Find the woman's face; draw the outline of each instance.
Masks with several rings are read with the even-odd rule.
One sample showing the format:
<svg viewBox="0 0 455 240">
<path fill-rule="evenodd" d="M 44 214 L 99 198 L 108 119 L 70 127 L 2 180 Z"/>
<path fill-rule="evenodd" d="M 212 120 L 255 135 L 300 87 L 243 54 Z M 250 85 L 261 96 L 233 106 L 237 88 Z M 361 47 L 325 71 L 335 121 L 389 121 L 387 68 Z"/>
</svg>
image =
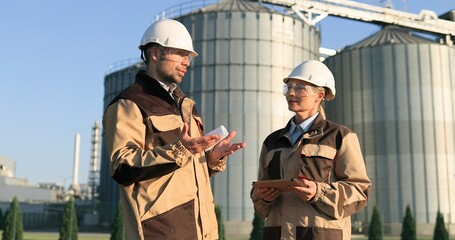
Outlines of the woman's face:
<svg viewBox="0 0 455 240">
<path fill-rule="evenodd" d="M 313 115 L 318 112 L 318 108 L 324 96 L 324 93 L 319 91 L 316 87 L 304 81 L 299 80 L 295 79 L 290 79 L 284 88 L 284 92 L 288 105 L 288 109 L 293 112 L 305 119 Z"/>
</svg>

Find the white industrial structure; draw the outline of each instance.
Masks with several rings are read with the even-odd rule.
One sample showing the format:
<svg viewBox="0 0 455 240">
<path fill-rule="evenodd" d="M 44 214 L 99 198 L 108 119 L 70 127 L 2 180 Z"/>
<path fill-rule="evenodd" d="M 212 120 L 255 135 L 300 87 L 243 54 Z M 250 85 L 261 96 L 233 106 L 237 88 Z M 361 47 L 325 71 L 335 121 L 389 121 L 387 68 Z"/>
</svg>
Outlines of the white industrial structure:
<svg viewBox="0 0 455 240">
<path fill-rule="evenodd" d="M 80 197 L 80 191 L 81 191 L 78 179 L 79 166 L 80 154 L 80 134 L 76 134 L 75 137 L 74 150 L 73 169 L 73 176 L 72 183 L 69 188 L 68 194 L 76 197 Z"/>
<path fill-rule="evenodd" d="M 338 93 L 335 101 L 328 103 L 329 118 L 345 123 L 359 133 L 369 173 L 373 182 L 373 194 L 370 206 L 353 219 L 366 225 L 369 221 L 372 206 L 377 203 L 386 216 L 384 220 L 387 233 L 398 233 L 407 203 L 411 206 L 418 222 L 429 229 L 435 221 L 435 211 L 439 208 L 451 225 L 455 224 L 455 199 L 454 166 L 455 154 L 454 145 L 455 99 L 449 96 L 455 95 L 455 69 L 455 55 L 453 45 L 455 34 L 455 22 L 441 19 L 432 11 L 422 10 L 418 15 L 346 0 L 263 0 L 259 1 L 225 0 L 206 6 L 207 1 L 195 1 L 179 5 L 163 11 L 155 18 L 173 18 L 183 23 L 188 29 L 193 37 L 195 49 L 200 55 L 196 58 L 181 85 L 182 90 L 196 101 L 208 131 L 222 124 L 230 130 L 237 130 L 236 141 L 245 141 L 249 147 L 230 156 L 227 171 L 216 176 L 212 181 L 216 204 L 221 205 L 228 229 L 234 226 L 237 232 L 249 231 L 250 223 L 253 218 L 253 209 L 249 194 L 252 181 L 256 179 L 258 156 L 262 141 L 272 131 L 284 126 L 291 116 L 282 95 L 282 79 L 298 64 L 304 60 L 320 58 L 320 53 L 335 56 L 327 58 L 326 62 L 335 74 Z M 414 37 L 403 40 L 385 37 L 390 41 L 363 42 L 338 54 L 320 47 L 320 33 L 315 24 L 328 15 L 385 25 L 389 24 L 435 35 L 436 40 L 418 42 Z M 109 69 L 105 77 L 104 106 L 108 105 L 115 95 L 132 83 L 137 70 L 143 66 L 138 60 Z M 118 199 L 118 188 L 110 176 L 108 158 L 103 145 L 102 154 L 100 199 L 103 203 L 101 217 L 106 222 L 112 221 Z M 424 113 L 426 109 L 433 111 L 429 116 Z M 433 140 L 418 140 L 421 136 Z M 414 126 L 418 131 L 413 136 Z M 405 98 L 397 93 L 405 93 Z M 425 95 L 430 90 L 431 96 Z"/>
<path fill-rule="evenodd" d="M 95 200 L 98 198 L 99 176 L 99 157 L 100 135 L 100 125 L 98 121 L 96 121 L 92 129 L 92 141 L 91 139 L 92 147 L 91 158 L 89 174 L 88 185 L 89 190 L 87 194 L 88 199 Z"/>
</svg>

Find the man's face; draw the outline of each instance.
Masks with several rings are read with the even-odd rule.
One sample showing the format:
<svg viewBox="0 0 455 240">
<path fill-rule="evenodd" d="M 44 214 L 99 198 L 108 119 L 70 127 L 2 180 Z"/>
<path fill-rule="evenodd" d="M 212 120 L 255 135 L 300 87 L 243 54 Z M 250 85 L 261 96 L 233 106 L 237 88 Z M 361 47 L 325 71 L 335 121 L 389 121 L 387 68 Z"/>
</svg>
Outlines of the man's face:
<svg viewBox="0 0 455 240">
<path fill-rule="evenodd" d="M 160 80 L 166 84 L 177 83 L 175 84 L 181 83 L 184 76 L 187 70 L 187 68 L 190 64 L 192 58 L 189 51 L 179 49 L 163 47 L 159 52 L 158 59 L 156 63 L 157 65 L 157 73 Z"/>
</svg>

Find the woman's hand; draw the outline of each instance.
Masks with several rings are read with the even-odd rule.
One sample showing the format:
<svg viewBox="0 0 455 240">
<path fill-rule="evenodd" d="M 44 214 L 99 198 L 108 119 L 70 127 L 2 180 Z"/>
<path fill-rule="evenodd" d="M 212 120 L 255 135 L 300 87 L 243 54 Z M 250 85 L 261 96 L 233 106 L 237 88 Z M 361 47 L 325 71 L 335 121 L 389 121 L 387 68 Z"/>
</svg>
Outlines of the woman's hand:
<svg viewBox="0 0 455 240">
<path fill-rule="evenodd" d="M 300 179 L 303 184 L 303 186 L 294 186 L 290 187 L 291 192 L 292 192 L 297 196 L 303 200 L 306 201 L 310 201 L 316 194 L 317 190 L 317 186 L 315 182 L 306 178 L 300 178 Z"/>
<path fill-rule="evenodd" d="M 277 189 L 273 188 L 269 188 L 265 187 L 266 188 L 257 188 L 257 193 L 261 199 L 267 202 L 271 202 L 275 200 L 281 193 L 281 191 Z"/>
</svg>

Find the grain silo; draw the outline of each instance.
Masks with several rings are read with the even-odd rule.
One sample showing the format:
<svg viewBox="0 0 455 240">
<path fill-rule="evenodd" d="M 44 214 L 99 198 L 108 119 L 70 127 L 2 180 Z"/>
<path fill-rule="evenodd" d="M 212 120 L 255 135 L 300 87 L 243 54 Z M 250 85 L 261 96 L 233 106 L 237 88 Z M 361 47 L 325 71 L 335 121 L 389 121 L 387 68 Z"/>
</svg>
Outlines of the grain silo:
<svg viewBox="0 0 455 240">
<path fill-rule="evenodd" d="M 307 25 L 300 19 L 259 3 L 240 0 L 225 0 L 185 13 L 179 13 L 180 9 L 186 9 L 188 5 L 175 7 L 163 13 L 161 17 L 175 19 L 183 23 L 192 35 L 196 51 L 199 55 L 193 62 L 190 70 L 184 78 L 180 86 L 185 93 L 196 101 L 207 131 L 223 124 L 229 130 L 237 130 L 237 135 L 233 142 L 247 142 L 247 148 L 229 157 L 227 170 L 211 179 L 216 204 L 220 205 L 228 228 L 249 233 L 254 210 L 249 196 L 252 182 L 257 179 L 257 169 L 258 155 L 264 139 L 272 131 L 284 126 L 291 116 L 282 93 L 282 79 L 297 65 L 305 59 L 319 59 L 320 32 L 315 27 Z M 101 182 L 105 194 L 101 201 L 109 203 L 100 214 L 105 216 L 114 212 L 118 198 L 117 187 L 110 177 L 107 157 L 103 151 Z M 138 67 L 132 66 L 108 74 L 105 78 L 105 105 L 119 91 L 128 85 L 132 80 L 131 70 Z M 106 223 L 114 216 L 104 217 Z"/>
<path fill-rule="evenodd" d="M 384 26 L 380 31 L 357 43 L 347 47 L 335 56 L 328 58 L 325 62 L 334 73 L 337 86 L 337 98 L 327 106 L 329 118 L 344 123 L 357 132 L 360 139 L 369 175 L 373 183 L 373 193 L 368 207 L 369 211 L 376 204 L 381 211 L 386 234 L 399 234 L 406 207 L 410 206 L 417 223 L 419 234 L 432 234 L 438 208 L 442 213 L 446 222 L 454 226 L 455 218 L 455 94 L 455 48 L 422 37 L 402 28 L 391 26 Z M 365 212 L 356 216 L 358 221 L 369 222 Z"/>
</svg>

